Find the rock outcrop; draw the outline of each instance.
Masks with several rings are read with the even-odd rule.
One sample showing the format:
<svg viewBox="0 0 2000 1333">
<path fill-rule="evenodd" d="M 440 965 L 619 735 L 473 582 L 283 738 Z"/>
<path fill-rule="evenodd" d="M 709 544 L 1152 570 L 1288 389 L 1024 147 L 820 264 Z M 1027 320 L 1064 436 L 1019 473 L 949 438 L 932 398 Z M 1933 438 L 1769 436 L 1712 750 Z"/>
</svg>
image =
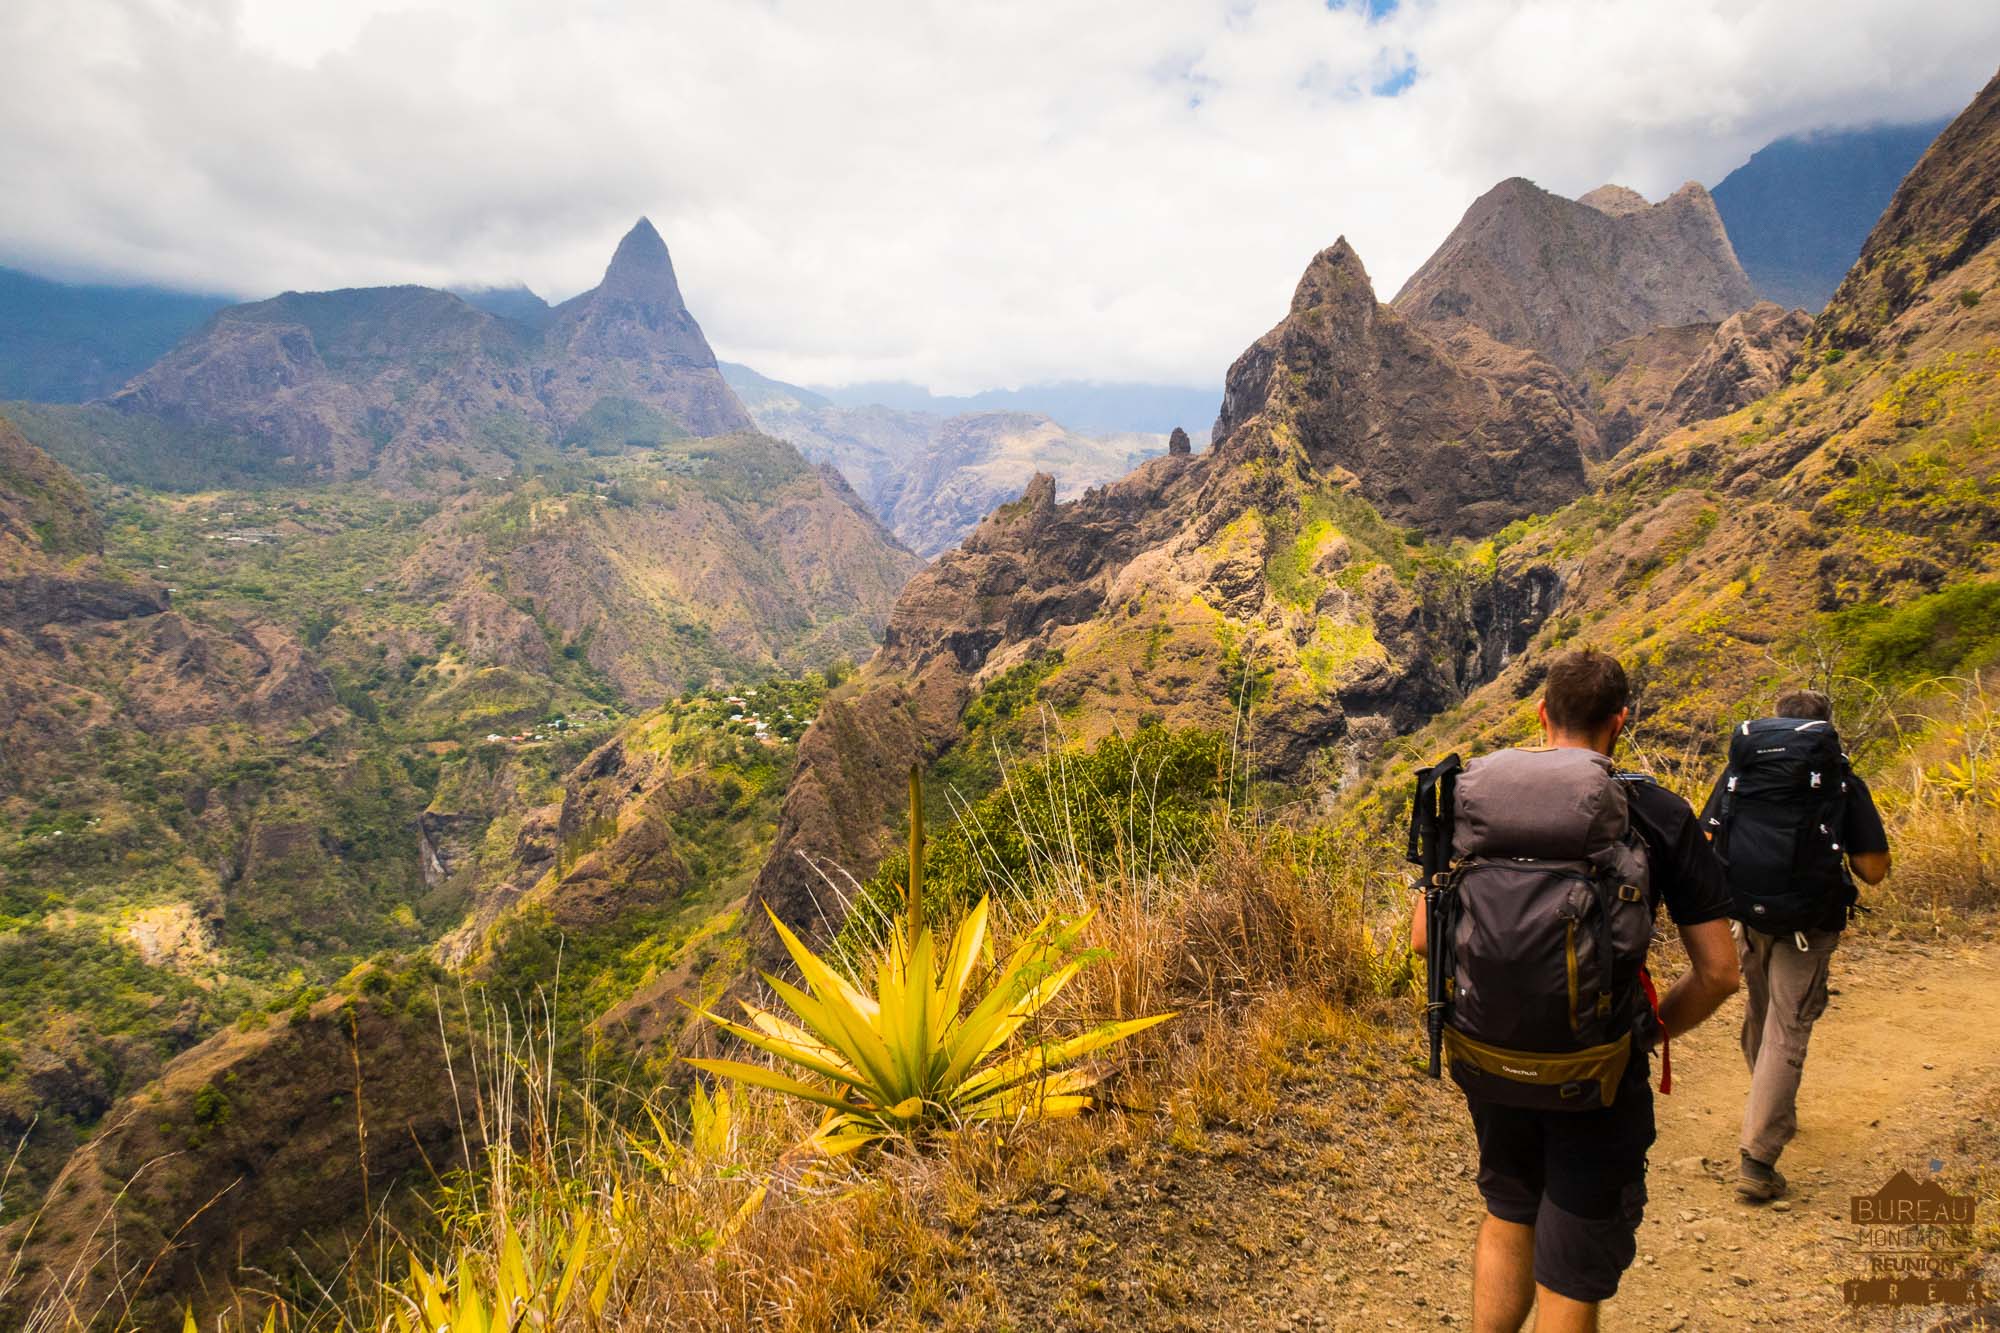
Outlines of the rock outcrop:
<svg viewBox="0 0 2000 1333">
<path fill-rule="evenodd" d="M 610 394 L 665 412 L 689 434 L 708 437 L 752 428 L 750 418 L 723 379 L 705 337 L 683 301 L 667 247 L 649 220 L 642 218 L 621 241 L 599 285 L 553 309 L 545 337 L 544 368 L 535 388 L 559 424 L 575 423 Z"/>
<path fill-rule="evenodd" d="M 1778 389 L 1790 375 L 1812 322 L 1805 313 L 1762 302 L 1719 323 L 1662 327 L 1596 350 L 1586 362 L 1582 376 L 1597 423 L 1603 457 L 1611 457 L 1630 446 L 1648 444 L 1674 429 L 1737 410 Z"/>
<path fill-rule="evenodd" d="M 1474 535 L 1560 504 L 1584 491 L 1584 455 L 1595 448 L 1595 433 L 1580 395 L 1548 361 L 1517 348 L 1498 346 L 1476 328 L 1458 324 L 1442 343 L 1378 302 L 1362 263 L 1344 239 L 1315 257 L 1298 286 L 1287 317 L 1232 364 L 1213 437 L 1219 450 L 1238 451 L 1272 437 L 1296 443 L 1317 470 L 1344 469 L 1359 479 L 1360 490 L 1386 517 L 1439 535 Z"/>
<path fill-rule="evenodd" d="M 1502 182 L 1477 200 L 1436 253 L 1412 276 L 1392 303 L 1399 313 L 1424 327 L 1447 331 L 1470 322 L 1505 343 L 1537 350 L 1566 372 L 1576 373 L 1594 350 L 1658 327 L 1718 321 L 1753 303 L 1752 287 L 1737 260 L 1712 199 L 1692 181 L 1658 204 L 1646 205 L 1624 187 L 1604 186 L 1577 202 L 1561 198 L 1517 177 Z"/>
<path fill-rule="evenodd" d="M 1655 433 L 1729 414 L 1777 390 L 1787 382 L 1812 323 L 1804 310 L 1788 310 L 1769 302 L 1762 302 L 1725 320 L 1673 389 L 1654 424 Z"/>
<path fill-rule="evenodd" d="M 403 486 L 443 473 L 456 478 L 514 470 L 525 455 L 747 429 L 751 420 L 721 376 L 705 339 L 681 297 L 667 249 L 650 223 L 643 218 L 622 241 L 600 285 L 532 322 L 498 315 L 447 292 L 415 286 L 285 294 L 270 300 L 226 308 L 107 401 L 125 415 L 228 441 L 238 471 L 310 479 L 372 475 Z"/>
</svg>

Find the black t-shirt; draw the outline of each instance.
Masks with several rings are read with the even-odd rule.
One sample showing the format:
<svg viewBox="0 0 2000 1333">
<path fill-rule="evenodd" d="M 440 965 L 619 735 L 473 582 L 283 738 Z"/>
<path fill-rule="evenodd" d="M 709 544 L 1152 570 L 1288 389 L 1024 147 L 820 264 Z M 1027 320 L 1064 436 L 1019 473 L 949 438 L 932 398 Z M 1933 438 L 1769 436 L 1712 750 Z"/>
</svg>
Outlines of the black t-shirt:
<svg viewBox="0 0 2000 1333">
<path fill-rule="evenodd" d="M 1886 853 L 1889 849 L 1885 826 L 1865 781 L 1849 769 L 1844 778 L 1846 791 L 1839 840 L 1842 851 L 1848 856 L 1859 854 Z M 1702 811 L 1700 821 L 1702 827 L 1712 830 L 1720 827 L 1719 809 L 1727 777 L 1726 773 L 1718 778 Z M 1843 904 L 1832 905 L 1816 928 L 1838 931 L 1846 926 L 1847 910 Z M 1845 856 L 1841 860 L 1842 872 L 1853 883 Z"/>
<path fill-rule="evenodd" d="M 1733 906 L 1723 866 L 1687 802 L 1642 775 L 1628 774 L 1628 806 L 1634 823 L 1648 847 L 1650 875 L 1655 903 L 1664 903 L 1671 919 L 1680 927 L 1728 917 Z"/>
</svg>

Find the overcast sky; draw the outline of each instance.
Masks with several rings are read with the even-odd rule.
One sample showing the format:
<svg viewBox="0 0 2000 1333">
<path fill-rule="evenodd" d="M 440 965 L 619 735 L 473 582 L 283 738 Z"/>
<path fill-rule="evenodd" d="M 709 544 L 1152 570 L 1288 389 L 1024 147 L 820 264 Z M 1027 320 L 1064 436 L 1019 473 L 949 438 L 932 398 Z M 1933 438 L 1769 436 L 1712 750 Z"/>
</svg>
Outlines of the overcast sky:
<svg viewBox="0 0 2000 1333">
<path fill-rule="evenodd" d="M 669 241 L 687 298 L 720 353 L 795 382 L 912 379 L 942 391 L 1077 378 L 1214 385 L 1233 356 L 1277 319 L 1306 260 L 1344 232 L 1388 298 L 1484 188 L 1515 174 L 1571 196 L 1609 179 L 1657 198 L 1689 177 L 1712 184 L 1772 137 L 1821 127 L 1922 119 L 1959 110 L 2000 61 L 2000 4 L 1989 0 L 1493 0 L 1207 3 L 1154 0 L 855 1 L 0 0 L 0 262 L 57 276 L 145 281 L 242 295 L 387 282 L 526 283 L 553 300 L 592 285 L 630 222 L 647 213 Z"/>
</svg>

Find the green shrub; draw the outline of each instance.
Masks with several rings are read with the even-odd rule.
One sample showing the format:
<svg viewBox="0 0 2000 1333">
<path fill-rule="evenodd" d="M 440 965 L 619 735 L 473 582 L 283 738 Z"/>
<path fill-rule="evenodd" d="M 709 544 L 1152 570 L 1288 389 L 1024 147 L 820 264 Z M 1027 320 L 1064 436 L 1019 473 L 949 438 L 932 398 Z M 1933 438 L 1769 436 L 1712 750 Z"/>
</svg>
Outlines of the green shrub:
<svg viewBox="0 0 2000 1333">
<path fill-rule="evenodd" d="M 1892 609 L 1876 606 L 1857 607 L 1834 616 L 1836 631 L 1847 644 L 1854 673 L 1885 683 L 1909 683 L 1927 678 L 1977 670 L 2000 657 L 2000 580 L 1957 583 Z"/>
</svg>

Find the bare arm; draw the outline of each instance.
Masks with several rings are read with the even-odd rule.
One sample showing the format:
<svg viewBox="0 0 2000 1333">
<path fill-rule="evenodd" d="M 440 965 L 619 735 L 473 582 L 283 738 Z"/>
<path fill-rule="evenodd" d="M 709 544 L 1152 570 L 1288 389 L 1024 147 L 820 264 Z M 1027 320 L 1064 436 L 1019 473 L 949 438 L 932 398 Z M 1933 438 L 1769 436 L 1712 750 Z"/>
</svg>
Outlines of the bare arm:
<svg viewBox="0 0 2000 1333">
<path fill-rule="evenodd" d="M 1416 895 L 1411 927 L 1410 944 L 1411 952 L 1420 957 L 1427 957 L 1428 942 L 1427 901 L 1424 895 L 1420 893 Z"/>
<path fill-rule="evenodd" d="M 1878 884 L 1888 875 L 1892 859 L 1887 851 L 1880 852 L 1858 853 L 1849 856 L 1850 864 L 1856 876 L 1871 886 Z"/>
<path fill-rule="evenodd" d="M 1668 1037 L 1679 1037 L 1714 1013 L 1738 988 L 1740 976 L 1736 943 L 1727 920 L 1719 919 L 1681 927 L 1679 934 L 1691 962 L 1690 970 L 1676 981 L 1660 1004 L 1660 1017 Z"/>
</svg>

